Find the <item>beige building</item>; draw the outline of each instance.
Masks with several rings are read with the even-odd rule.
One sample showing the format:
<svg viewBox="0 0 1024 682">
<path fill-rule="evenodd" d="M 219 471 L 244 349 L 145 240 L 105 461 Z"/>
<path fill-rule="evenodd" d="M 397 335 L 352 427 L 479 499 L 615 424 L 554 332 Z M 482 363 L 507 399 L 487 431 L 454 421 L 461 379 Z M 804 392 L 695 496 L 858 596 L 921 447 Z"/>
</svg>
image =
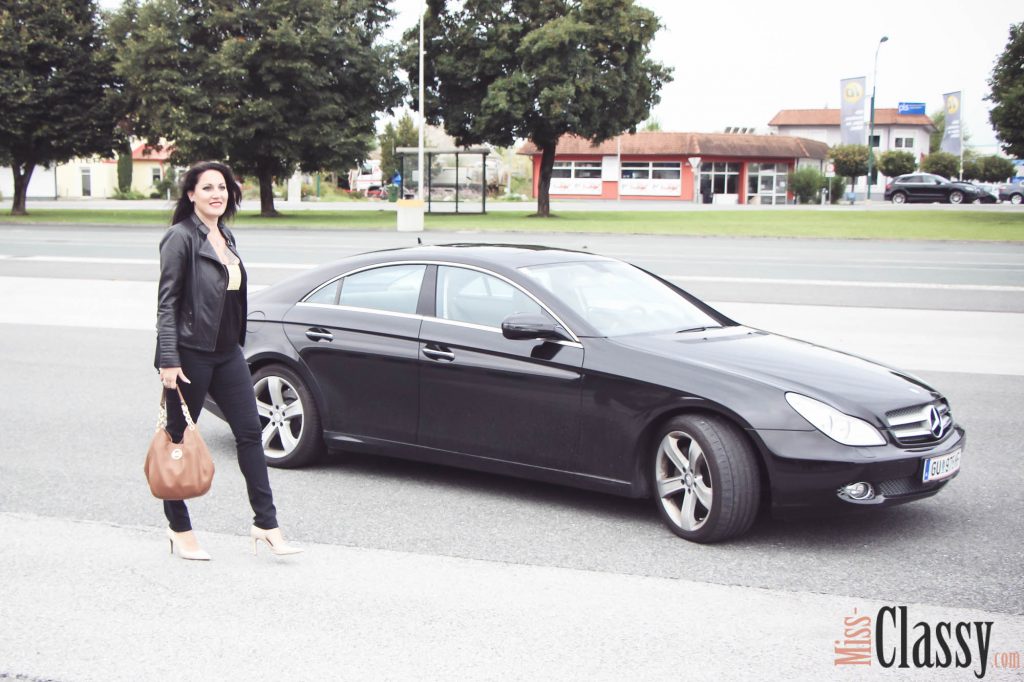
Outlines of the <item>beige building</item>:
<svg viewBox="0 0 1024 682">
<path fill-rule="evenodd" d="M 96 158 L 88 159 L 73 159 L 67 163 L 56 165 L 57 199 L 104 198 L 112 196 L 117 186 L 117 173 L 116 160 Z"/>
<path fill-rule="evenodd" d="M 118 185 L 117 172 L 117 160 L 94 157 L 86 159 L 74 159 L 66 163 L 56 166 L 56 186 L 57 198 L 113 198 Z M 131 188 L 147 198 L 156 190 L 156 186 L 165 176 L 170 165 L 168 159 L 170 151 L 166 146 L 159 152 L 142 143 L 135 143 L 132 148 L 133 170 Z"/>
</svg>

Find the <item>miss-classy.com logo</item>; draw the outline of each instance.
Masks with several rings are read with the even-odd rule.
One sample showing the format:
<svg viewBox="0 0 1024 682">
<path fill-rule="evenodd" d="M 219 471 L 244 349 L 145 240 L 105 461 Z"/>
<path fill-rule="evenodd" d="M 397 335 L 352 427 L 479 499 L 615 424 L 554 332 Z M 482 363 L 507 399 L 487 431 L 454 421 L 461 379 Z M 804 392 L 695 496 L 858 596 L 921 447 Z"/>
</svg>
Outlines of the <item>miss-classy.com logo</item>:
<svg viewBox="0 0 1024 682">
<path fill-rule="evenodd" d="M 874 614 L 862 613 L 857 609 L 843 618 L 842 638 L 834 641 L 834 666 L 853 665 L 924 669 L 937 668 L 970 668 L 978 680 L 984 677 L 991 663 L 995 668 L 1017 670 L 1021 667 L 1020 652 L 990 653 L 990 649 L 993 621 L 921 621 L 913 622 L 908 606 L 883 606 Z"/>
</svg>

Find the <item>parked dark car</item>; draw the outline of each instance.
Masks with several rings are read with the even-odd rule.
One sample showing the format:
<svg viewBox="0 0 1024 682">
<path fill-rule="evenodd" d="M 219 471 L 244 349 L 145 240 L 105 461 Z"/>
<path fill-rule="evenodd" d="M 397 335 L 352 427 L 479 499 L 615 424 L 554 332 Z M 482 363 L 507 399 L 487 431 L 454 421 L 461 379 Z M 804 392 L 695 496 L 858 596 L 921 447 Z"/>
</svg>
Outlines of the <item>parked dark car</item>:
<svg viewBox="0 0 1024 682">
<path fill-rule="evenodd" d="M 251 296 L 245 353 L 251 368 L 269 465 L 292 468 L 311 462 L 328 446 L 479 470 L 633 497 L 652 497 L 667 527 L 688 541 L 711 542 L 744 534 L 765 506 L 778 513 L 802 509 L 883 507 L 935 495 L 957 474 L 966 438 L 943 396 L 918 378 L 861 358 L 742 325 L 665 280 L 629 264 L 590 253 L 529 246 L 453 245 L 391 250 L 355 256 L 299 274 Z"/>
<path fill-rule="evenodd" d="M 898 204 L 909 202 L 939 202 L 956 204 L 973 202 L 984 198 L 987 194 L 969 182 L 952 181 L 937 175 L 925 173 L 913 173 L 896 177 L 887 184 L 884 195 L 885 200 Z"/>
<path fill-rule="evenodd" d="M 1000 200 L 1006 202 L 1017 205 L 1024 203 L 1024 184 L 1010 183 L 1005 183 L 998 186 Z"/>
</svg>

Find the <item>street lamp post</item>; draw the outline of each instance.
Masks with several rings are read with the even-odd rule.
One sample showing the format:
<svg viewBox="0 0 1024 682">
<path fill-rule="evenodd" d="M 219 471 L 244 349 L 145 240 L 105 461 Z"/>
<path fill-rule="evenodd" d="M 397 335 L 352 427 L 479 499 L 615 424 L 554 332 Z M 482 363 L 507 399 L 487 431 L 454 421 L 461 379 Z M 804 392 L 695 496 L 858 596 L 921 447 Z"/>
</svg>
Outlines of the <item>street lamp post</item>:
<svg viewBox="0 0 1024 682">
<path fill-rule="evenodd" d="M 403 196 L 398 199 L 396 210 L 398 231 L 424 231 L 424 163 L 425 129 L 424 74 L 425 51 L 424 46 L 424 19 L 427 8 L 426 1 L 422 0 L 420 11 L 418 58 L 419 64 L 419 93 L 418 112 L 419 124 L 417 154 L 417 170 L 418 174 L 417 193 L 415 199 L 404 199 L 405 176 L 404 158 L 402 167 L 403 177 L 402 186 Z"/>
<path fill-rule="evenodd" d="M 870 116 L 868 146 L 869 148 L 867 182 L 867 200 L 871 199 L 872 175 L 874 156 L 873 138 L 875 117 L 875 102 L 877 71 L 878 54 L 882 43 L 888 41 L 888 36 L 882 36 L 876 48 L 872 81 L 872 91 L 870 107 Z"/>
</svg>

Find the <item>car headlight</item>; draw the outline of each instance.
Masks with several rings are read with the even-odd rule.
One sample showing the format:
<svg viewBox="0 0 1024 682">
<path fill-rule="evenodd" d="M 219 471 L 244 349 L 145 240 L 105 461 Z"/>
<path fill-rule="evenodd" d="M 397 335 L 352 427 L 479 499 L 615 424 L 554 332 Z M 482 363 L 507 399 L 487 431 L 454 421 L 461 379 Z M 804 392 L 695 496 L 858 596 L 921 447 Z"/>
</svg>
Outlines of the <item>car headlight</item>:
<svg viewBox="0 0 1024 682">
<path fill-rule="evenodd" d="M 843 413 L 820 401 L 796 393 L 788 392 L 784 395 L 790 406 L 822 433 L 842 444 L 850 446 L 873 446 L 884 445 L 886 442 L 882 435 L 870 424 L 862 420 Z"/>
</svg>

